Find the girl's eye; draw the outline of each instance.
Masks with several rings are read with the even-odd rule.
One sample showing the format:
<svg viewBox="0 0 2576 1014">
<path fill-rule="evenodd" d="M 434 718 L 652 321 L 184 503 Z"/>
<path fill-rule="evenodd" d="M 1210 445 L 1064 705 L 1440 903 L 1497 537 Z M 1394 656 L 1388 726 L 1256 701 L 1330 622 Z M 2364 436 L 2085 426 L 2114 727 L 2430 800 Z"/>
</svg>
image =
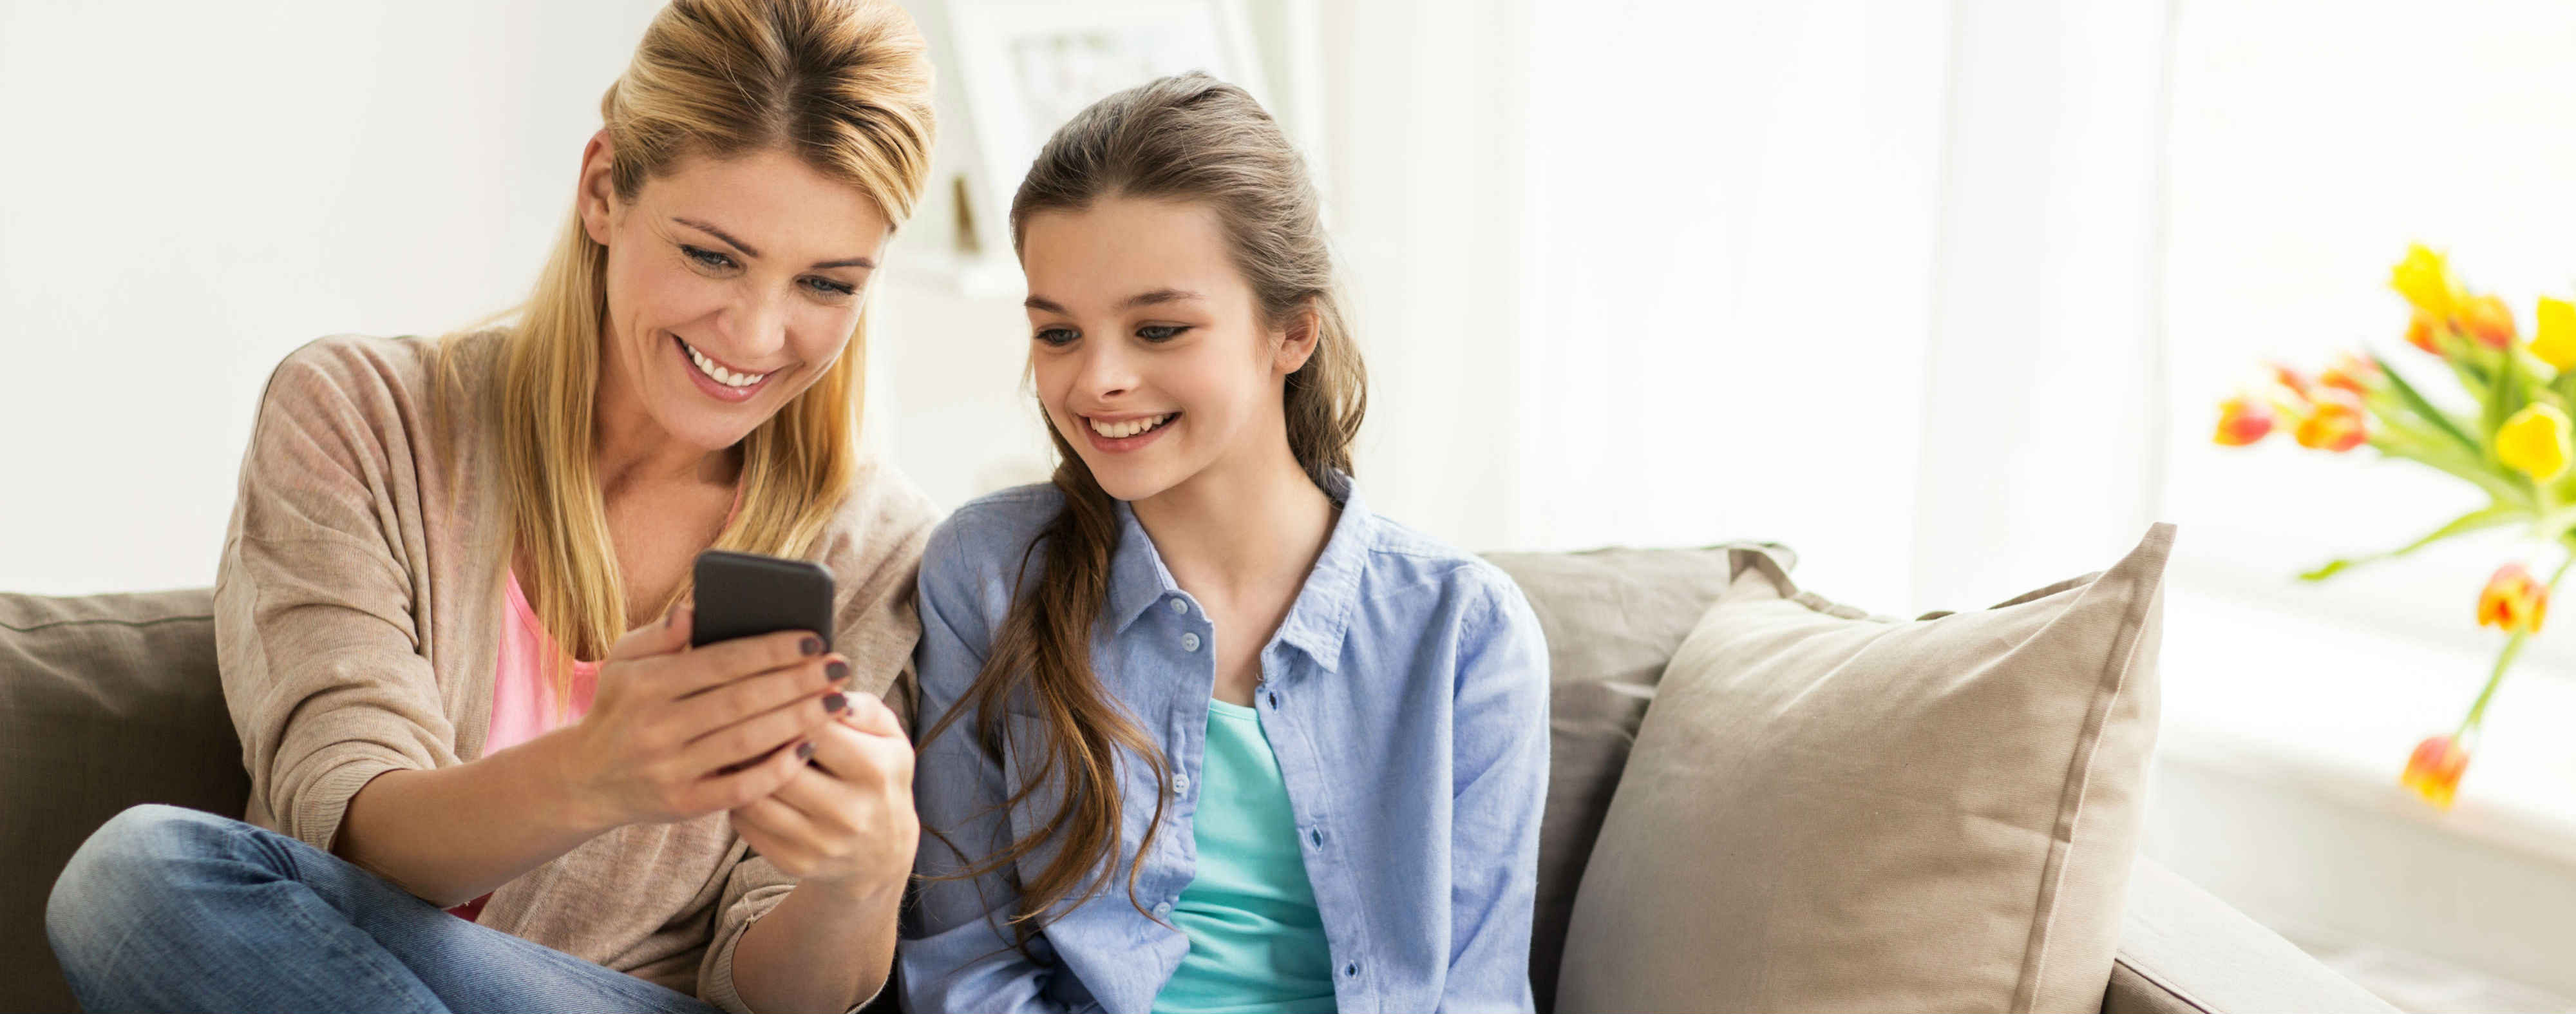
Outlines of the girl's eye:
<svg viewBox="0 0 2576 1014">
<path fill-rule="evenodd" d="M 1138 337 L 1147 341 L 1159 343 L 1169 341 L 1190 329 L 1186 326 L 1158 325 L 1148 325 L 1138 329 L 1136 333 Z"/>
<path fill-rule="evenodd" d="M 1077 333 L 1068 328 L 1046 328 L 1038 331 L 1034 336 L 1035 340 L 1051 347 L 1062 347 L 1069 344 L 1078 337 Z"/>
<path fill-rule="evenodd" d="M 717 252 L 707 250 L 682 243 L 681 248 L 685 256 L 705 267 L 720 269 L 730 269 L 736 264 L 730 256 Z"/>
<path fill-rule="evenodd" d="M 855 293 L 854 287 L 825 278 L 811 277 L 804 280 L 808 287 L 819 294 L 838 297 L 845 297 Z"/>
</svg>

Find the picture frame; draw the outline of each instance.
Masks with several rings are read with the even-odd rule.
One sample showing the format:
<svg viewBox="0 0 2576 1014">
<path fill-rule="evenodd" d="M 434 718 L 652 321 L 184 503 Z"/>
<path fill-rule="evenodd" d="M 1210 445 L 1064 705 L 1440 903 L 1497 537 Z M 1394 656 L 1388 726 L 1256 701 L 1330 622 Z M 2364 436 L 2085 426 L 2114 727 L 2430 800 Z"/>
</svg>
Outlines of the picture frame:
<svg viewBox="0 0 2576 1014">
<path fill-rule="evenodd" d="M 954 184 L 962 255 L 982 260 L 1009 259 L 1012 243 L 1007 219 L 1012 196 L 1047 138 L 1069 118 L 1104 96 L 1167 75 L 1199 69 L 1243 88 L 1266 106 L 1271 105 L 1252 26 L 1243 0 L 939 0 L 955 87 L 948 89 L 964 124 L 951 126 L 965 143 Z"/>
</svg>

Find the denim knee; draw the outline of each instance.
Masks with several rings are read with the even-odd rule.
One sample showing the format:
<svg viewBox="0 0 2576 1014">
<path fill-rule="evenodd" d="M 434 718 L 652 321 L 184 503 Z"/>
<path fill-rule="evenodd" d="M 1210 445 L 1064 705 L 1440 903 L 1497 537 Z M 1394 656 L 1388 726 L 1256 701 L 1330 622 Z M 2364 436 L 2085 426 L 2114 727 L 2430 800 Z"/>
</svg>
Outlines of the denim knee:
<svg viewBox="0 0 2576 1014">
<path fill-rule="evenodd" d="M 81 845 L 57 879 L 48 898 L 45 923 L 48 939 L 67 967 L 79 959 L 89 946 L 105 942 L 101 931 L 151 926 L 148 906 L 167 900 L 183 879 L 188 857 L 202 854 L 207 844 L 225 831 L 226 820 L 204 812 L 160 804 L 144 804 L 124 810 L 104 824 Z"/>
</svg>

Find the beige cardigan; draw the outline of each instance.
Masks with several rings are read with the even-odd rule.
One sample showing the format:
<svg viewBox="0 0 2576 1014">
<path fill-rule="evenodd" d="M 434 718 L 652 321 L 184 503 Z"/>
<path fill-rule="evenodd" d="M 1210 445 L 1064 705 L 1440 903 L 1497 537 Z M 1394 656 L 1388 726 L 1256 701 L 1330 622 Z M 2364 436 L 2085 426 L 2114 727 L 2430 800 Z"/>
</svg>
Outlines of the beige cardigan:
<svg viewBox="0 0 2576 1014">
<path fill-rule="evenodd" d="M 221 678 L 252 783 L 247 820 L 327 850 L 354 793 L 381 772 L 456 765 L 480 757 L 491 710 L 507 560 L 491 394 L 502 333 L 464 337 L 455 357 L 464 392 L 442 427 L 428 400 L 434 340 L 327 337 L 291 353 L 272 376 L 260 404 L 214 593 Z M 745 927 L 784 899 L 794 882 L 747 849 L 720 812 L 683 823 L 617 828 L 498 888 L 479 917 L 483 924 L 747 1014 L 731 980 L 731 954 Z M 867 463 L 813 558 L 833 572 L 837 589 L 835 647 L 852 659 L 856 688 L 880 693 L 909 721 L 912 699 L 909 659 L 919 633 L 912 595 L 918 562 L 935 514 L 924 497 L 889 466 Z"/>
</svg>

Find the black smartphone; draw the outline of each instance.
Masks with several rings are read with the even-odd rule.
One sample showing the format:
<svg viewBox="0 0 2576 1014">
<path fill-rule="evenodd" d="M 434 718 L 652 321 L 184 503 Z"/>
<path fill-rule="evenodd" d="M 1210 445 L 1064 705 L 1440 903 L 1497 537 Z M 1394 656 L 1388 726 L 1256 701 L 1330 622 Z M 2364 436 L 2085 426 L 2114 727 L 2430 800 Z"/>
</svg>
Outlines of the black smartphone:
<svg viewBox="0 0 2576 1014">
<path fill-rule="evenodd" d="M 701 647 L 723 641 L 787 630 L 814 631 L 831 650 L 834 583 L 830 573 L 815 563 L 733 551 L 707 550 L 697 557 L 694 567 L 694 612 L 692 645 Z"/>
</svg>

